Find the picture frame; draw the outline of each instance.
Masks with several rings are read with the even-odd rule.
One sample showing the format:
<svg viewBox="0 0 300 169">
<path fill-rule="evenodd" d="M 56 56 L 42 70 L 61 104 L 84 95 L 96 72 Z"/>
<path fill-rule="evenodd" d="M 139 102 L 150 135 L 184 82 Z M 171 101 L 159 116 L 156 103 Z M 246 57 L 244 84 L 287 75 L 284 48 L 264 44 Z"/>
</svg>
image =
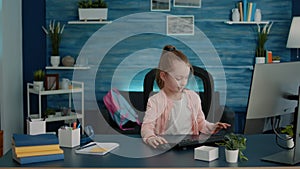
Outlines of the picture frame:
<svg viewBox="0 0 300 169">
<path fill-rule="evenodd" d="M 46 74 L 45 77 L 45 90 L 58 90 L 59 88 L 59 74 Z"/>
<path fill-rule="evenodd" d="M 151 11 L 170 11 L 171 9 L 171 0 L 150 0 L 151 6 Z"/>
<path fill-rule="evenodd" d="M 167 18 L 167 35 L 194 35 L 194 16 L 192 15 L 168 15 Z"/>
<path fill-rule="evenodd" d="M 173 6 L 176 7 L 181 7 L 196 8 L 201 8 L 201 6 L 202 0 L 174 0 L 173 2 Z"/>
</svg>

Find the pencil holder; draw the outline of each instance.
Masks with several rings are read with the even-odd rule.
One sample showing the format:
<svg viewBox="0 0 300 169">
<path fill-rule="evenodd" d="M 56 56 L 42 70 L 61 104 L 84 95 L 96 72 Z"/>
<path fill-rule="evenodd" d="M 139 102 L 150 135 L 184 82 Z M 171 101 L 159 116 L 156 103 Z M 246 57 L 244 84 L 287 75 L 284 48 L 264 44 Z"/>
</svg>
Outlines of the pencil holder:
<svg viewBox="0 0 300 169">
<path fill-rule="evenodd" d="M 75 147 L 80 145 L 80 128 L 73 129 L 68 127 L 63 129 L 61 128 L 58 130 L 59 144 L 62 147 L 71 147 L 69 148 Z"/>
</svg>

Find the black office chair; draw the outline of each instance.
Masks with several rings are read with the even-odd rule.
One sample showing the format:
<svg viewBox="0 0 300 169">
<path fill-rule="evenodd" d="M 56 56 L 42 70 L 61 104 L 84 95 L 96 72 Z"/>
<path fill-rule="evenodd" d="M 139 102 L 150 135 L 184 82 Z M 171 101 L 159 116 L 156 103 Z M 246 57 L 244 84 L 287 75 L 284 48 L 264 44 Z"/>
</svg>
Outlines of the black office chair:
<svg viewBox="0 0 300 169">
<path fill-rule="evenodd" d="M 200 78 L 202 81 L 204 89 L 204 93 L 200 92 L 199 93 L 202 103 L 202 108 L 205 115 L 207 116 L 210 110 L 214 93 L 214 85 L 213 78 L 209 72 L 202 68 L 195 66 L 193 66 L 194 71 L 194 75 Z M 152 69 L 145 75 L 143 87 L 144 87 L 143 93 L 144 101 L 144 110 L 146 110 L 146 108 L 148 100 L 150 94 L 153 90 L 154 83 L 157 69 L 155 68 L 153 69 Z"/>
</svg>

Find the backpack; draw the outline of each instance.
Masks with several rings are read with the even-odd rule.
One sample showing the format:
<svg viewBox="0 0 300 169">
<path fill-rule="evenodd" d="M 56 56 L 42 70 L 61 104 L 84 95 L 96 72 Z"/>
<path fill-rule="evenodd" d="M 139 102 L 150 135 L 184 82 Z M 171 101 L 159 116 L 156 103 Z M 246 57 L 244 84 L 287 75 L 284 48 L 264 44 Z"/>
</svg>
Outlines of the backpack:
<svg viewBox="0 0 300 169">
<path fill-rule="evenodd" d="M 141 124 L 139 120 L 138 121 L 138 116 L 137 114 L 130 105 L 127 101 L 120 93 L 117 89 L 113 88 L 104 96 L 103 100 L 105 105 L 108 110 L 110 115 L 112 118 L 118 125 L 121 130 L 132 130 L 135 128 L 123 128 L 124 125 L 129 121 L 135 122 L 139 125 Z"/>
</svg>

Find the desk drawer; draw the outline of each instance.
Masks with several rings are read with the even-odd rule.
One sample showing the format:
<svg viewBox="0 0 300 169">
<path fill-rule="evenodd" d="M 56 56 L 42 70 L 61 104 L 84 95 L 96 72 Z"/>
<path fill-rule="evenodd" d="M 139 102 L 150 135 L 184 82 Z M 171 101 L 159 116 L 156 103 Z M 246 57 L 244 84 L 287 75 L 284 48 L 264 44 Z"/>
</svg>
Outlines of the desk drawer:
<svg viewBox="0 0 300 169">
<path fill-rule="evenodd" d="M 4 156 L 3 155 L 3 130 L 0 130 L 0 157 Z"/>
</svg>

